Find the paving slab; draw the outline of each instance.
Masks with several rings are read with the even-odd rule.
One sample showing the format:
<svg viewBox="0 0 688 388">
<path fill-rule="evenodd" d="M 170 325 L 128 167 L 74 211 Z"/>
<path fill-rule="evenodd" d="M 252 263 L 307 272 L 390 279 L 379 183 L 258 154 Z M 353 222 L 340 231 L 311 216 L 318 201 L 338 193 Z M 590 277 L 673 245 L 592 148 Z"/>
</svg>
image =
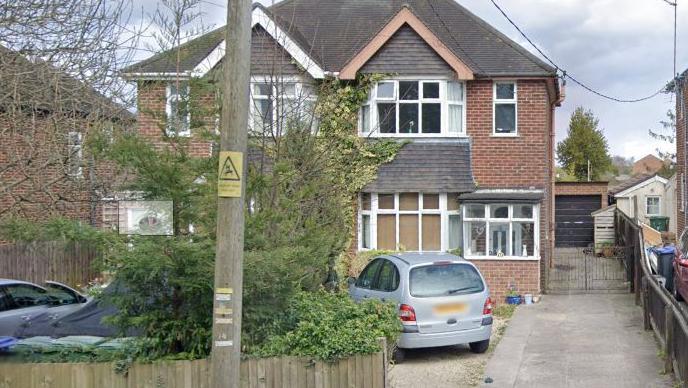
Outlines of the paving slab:
<svg viewBox="0 0 688 388">
<path fill-rule="evenodd" d="M 519 307 L 510 322 L 509 326 L 486 367 L 485 376 L 492 379 L 492 383 L 483 383 L 482 387 L 592 387 L 673 387 L 672 376 L 662 374 L 663 362 L 658 356 L 658 346 L 652 333 L 642 330 L 642 310 L 635 306 L 632 294 L 581 294 L 577 295 L 545 295 L 538 304 Z"/>
</svg>

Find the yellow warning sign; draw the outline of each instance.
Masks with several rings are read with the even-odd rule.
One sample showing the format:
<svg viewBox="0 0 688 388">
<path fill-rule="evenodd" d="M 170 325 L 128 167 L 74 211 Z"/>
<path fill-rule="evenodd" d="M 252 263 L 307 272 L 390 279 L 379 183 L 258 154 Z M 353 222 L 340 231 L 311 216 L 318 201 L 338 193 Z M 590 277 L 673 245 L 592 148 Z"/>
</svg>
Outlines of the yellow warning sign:
<svg viewBox="0 0 688 388">
<path fill-rule="evenodd" d="M 226 151 L 222 151 L 221 150 L 219 160 L 218 197 L 232 197 L 237 198 L 241 196 L 242 188 L 243 166 L 243 153 L 239 152 Z"/>
</svg>

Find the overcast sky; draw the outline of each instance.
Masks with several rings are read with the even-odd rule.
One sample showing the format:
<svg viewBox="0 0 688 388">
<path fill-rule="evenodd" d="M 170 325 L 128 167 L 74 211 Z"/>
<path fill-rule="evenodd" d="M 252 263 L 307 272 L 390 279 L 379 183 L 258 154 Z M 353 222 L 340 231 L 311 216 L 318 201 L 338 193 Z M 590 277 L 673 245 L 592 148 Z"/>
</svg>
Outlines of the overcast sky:
<svg viewBox="0 0 688 388">
<path fill-rule="evenodd" d="M 661 0 L 497 0 L 518 25 L 556 62 L 576 78 L 607 94 L 627 99 L 643 97 L 656 91 L 672 78 L 673 58 L 673 8 Z M 639 158 L 665 145 L 650 138 L 647 130 L 660 128 L 659 121 L 666 117 L 666 111 L 675 106 L 671 96 L 663 94 L 646 102 L 627 104 L 610 102 L 587 92 L 569 81 L 566 91 L 566 100 L 557 113 L 557 141 L 563 140 L 571 113 L 578 105 L 590 109 L 595 113 L 608 140 L 611 154 Z M 534 51 L 488 0 L 457 0 L 464 6 L 528 49 Z M 682 71 L 688 68 L 688 29 L 680 26 L 688 26 L 688 0 L 679 6 L 679 39 L 678 70 Z M 219 26 L 225 23 L 225 0 L 202 0 L 203 24 Z M 142 0 L 148 10 L 155 9 L 156 0 Z M 272 0 L 261 0 L 263 4 L 270 5 Z"/>
</svg>

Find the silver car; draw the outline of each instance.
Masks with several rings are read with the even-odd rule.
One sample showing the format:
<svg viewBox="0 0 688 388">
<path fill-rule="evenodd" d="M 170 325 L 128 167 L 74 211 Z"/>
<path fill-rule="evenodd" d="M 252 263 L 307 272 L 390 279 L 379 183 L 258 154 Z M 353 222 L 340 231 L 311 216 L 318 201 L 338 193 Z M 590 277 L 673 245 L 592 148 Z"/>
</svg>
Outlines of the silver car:
<svg viewBox="0 0 688 388">
<path fill-rule="evenodd" d="M 492 326 L 492 303 L 487 285 L 478 269 L 471 263 L 455 255 L 438 253 L 403 253 L 376 257 L 367 265 L 358 278 L 349 280 L 349 293 L 354 300 L 375 299 L 397 303 L 403 328 L 394 356 L 399 363 L 403 358 L 405 349 L 449 346 L 467 343 L 473 352 L 482 353 L 488 349 Z"/>
<path fill-rule="evenodd" d="M 29 322 L 40 315 L 47 314 L 54 320 L 79 309 L 88 301 L 86 297 L 69 287 L 60 283 L 48 281 L 43 287 L 25 281 L 5 279 L 0 279 L 0 336 L 14 336 L 21 326 Z"/>
</svg>

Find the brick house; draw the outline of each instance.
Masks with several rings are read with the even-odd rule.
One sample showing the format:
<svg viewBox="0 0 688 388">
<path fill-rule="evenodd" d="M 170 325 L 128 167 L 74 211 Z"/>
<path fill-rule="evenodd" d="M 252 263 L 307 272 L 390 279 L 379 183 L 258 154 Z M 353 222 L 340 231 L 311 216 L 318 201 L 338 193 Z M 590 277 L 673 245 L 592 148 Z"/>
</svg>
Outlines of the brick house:
<svg viewBox="0 0 688 388">
<path fill-rule="evenodd" d="M 276 112 L 295 96 L 309 96 L 320 80 L 330 77 L 353 83 L 359 74 L 387 74 L 370 91 L 368 101 L 360 108 L 358 135 L 370 138 L 392 138 L 408 142 L 393 161 L 380 167 L 378 177 L 359 194 L 356 250 L 461 251 L 464 257 L 479 265 L 495 296 L 500 300 L 511 282 L 523 293 L 542 293 L 547 260 L 552 251 L 554 232 L 554 115 L 563 98 L 555 70 L 453 0 L 383 0 L 372 3 L 352 0 L 287 0 L 270 7 L 254 5 L 251 68 L 251 129 L 272 127 Z M 163 111 L 176 116 L 180 80 L 209 76 L 220 67 L 224 51 L 223 28 L 183 44 L 179 50 L 181 61 L 169 53 L 162 53 L 123 70 L 124 76 L 138 83 L 139 112 Z M 139 131 L 156 142 L 161 121 L 149 113 L 139 113 Z M 194 133 L 186 133 L 198 153 L 210 153 L 211 147 Z"/>
<path fill-rule="evenodd" d="M 99 226 L 103 222 L 102 199 L 110 194 L 111 184 L 115 181 L 112 166 L 98 162 L 90 156 L 84 144 L 94 132 L 105 133 L 117 127 L 132 127 L 135 116 L 94 89 L 40 60 L 30 60 L 0 45 L 0 188 L 0 219 L 16 217 L 32 220 L 44 219 L 54 216 L 61 216 Z"/>
<path fill-rule="evenodd" d="M 686 177 L 688 162 L 686 158 L 686 154 L 688 126 L 688 120 L 686 116 L 688 107 L 688 69 L 673 81 L 673 87 L 677 96 L 676 101 L 676 143 L 677 147 L 676 154 L 676 194 L 675 192 L 677 214 L 676 215 L 676 232 L 678 237 L 682 233 L 686 226 L 688 219 L 688 211 L 686 208 L 686 191 L 688 188 L 686 181 Z"/>
</svg>

